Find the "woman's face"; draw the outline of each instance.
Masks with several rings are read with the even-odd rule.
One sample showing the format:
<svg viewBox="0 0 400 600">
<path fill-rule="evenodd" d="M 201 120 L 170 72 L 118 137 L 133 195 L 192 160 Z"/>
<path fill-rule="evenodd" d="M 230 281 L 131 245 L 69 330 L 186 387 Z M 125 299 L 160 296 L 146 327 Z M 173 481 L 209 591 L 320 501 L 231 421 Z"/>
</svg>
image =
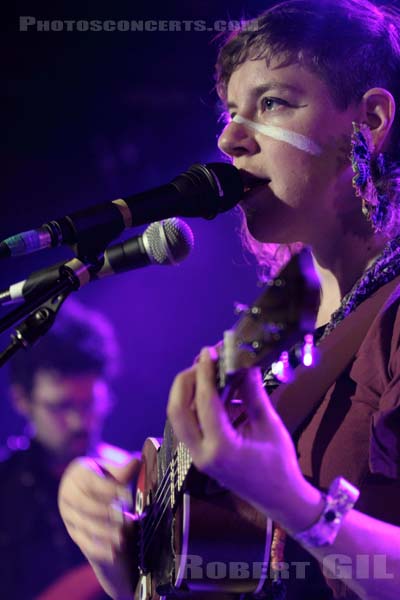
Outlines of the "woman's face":
<svg viewBox="0 0 400 600">
<path fill-rule="evenodd" d="M 266 181 L 249 190 L 241 203 L 250 233 L 259 241 L 285 243 L 300 241 L 313 244 L 320 235 L 326 235 L 342 211 L 360 210 L 359 200 L 355 201 L 351 181 L 353 176 L 349 158 L 352 121 L 357 121 L 358 109 L 353 104 L 343 112 L 336 108 L 326 84 L 310 71 L 296 63 L 282 68 L 275 60 L 268 67 L 265 60 L 248 60 L 232 73 L 227 90 L 227 103 L 230 119 L 219 139 L 219 148 L 231 157 L 236 167 Z"/>
</svg>

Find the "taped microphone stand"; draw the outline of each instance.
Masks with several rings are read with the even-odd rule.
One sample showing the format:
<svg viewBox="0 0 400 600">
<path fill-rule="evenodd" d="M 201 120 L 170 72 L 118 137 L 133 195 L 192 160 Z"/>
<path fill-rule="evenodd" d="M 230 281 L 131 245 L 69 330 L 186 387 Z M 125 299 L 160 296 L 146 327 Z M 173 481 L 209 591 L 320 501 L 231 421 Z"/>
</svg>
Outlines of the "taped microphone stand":
<svg viewBox="0 0 400 600">
<path fill-rule="evenodd" d="M 98 219 L 89 232 L 76 231 L 77 241 L 71 247 L 76 257 L 67 263 L 60 266 L 59 272 L 60 276 L 55 282 L 49 282 L 48 285 L 38 284 L 37 291 L 32 290 L 29 297 L 23 304 L 6 315 L 0 322 L 0 334 L 20 321 L 24 319 L 11 336 L 11 343 L 0 355 L 0 368 L 20 349 L 30 347 L 51 328 L 63 303 L 69 295 L 90 281 L 91 274 L 98 272 L 103 266 L 105 249 L 111 240 L 117 236 L 116 232 L 112 230 L 111 235 L 108 223 Z"/>
<path fill-rule="evenodd" d="M 19 349 L 31 347 L 42 336 L 46 334 L 53 324 L 57 314 L 69 294 L 77 290 L 88 281 L 91 272 L 99 270 L 103 264 L 103 258 L 99 258 L 95 263 L 85 264 L 79 263 L 80 267 L 75 270 L 64 265 L 60 265 L 60 276 L 56 281 L 48 284 L 44 290 L 42 285 L 37 293 L 32 291 L 31 296 L 25 303 L 7 314 L 0 322 L 0 334 L 20 321 L 24 319 L 11 335 L 11 342 L 4 351 L 0 353 L 0 369 Z"/>
</svg>

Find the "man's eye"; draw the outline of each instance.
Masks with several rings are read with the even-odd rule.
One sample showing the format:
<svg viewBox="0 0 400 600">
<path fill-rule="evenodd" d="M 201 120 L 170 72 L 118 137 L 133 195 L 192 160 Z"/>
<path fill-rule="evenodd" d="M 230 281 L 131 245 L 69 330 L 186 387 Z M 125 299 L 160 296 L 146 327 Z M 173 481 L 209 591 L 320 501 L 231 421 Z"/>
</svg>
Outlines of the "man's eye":
<svg viewBox="0 0 400 600">
<path fill-rule="evenodd" d="M 261 107 L 263 112 L 265 110 L 271 112 L 275 110 L 280 106 L 289 106 L 288 102 L 278 98 L 266 97 L 261 100 Z"/>
</svg>

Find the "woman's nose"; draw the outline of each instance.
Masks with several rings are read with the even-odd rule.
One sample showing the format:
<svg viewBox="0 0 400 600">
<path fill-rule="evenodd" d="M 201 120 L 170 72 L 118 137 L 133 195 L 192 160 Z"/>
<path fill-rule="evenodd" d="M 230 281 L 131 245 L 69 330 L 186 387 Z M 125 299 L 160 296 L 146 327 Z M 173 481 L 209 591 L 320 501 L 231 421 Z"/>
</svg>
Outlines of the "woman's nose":
<svg viewBox="0 0 400 600">
<path fill-rule="evenodd" d="M 230 157 L 237 157 L 248 154 L 252 154 L 257 151 L 258 145 L 252 134 L 251 130 L 242 124 L 240 124 L 230 121 L 225 127 L 218 139 L 218 146 L 220 150 Z"/>
</svg>

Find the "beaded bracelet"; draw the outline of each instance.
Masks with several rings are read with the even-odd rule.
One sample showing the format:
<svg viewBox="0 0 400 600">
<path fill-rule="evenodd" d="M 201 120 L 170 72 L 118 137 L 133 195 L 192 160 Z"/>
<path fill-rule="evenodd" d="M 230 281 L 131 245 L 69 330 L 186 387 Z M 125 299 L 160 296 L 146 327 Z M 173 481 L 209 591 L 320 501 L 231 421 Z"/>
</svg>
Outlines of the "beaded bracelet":
<svg viewBox="0 0 400 600">
<path fill-rule="evenodd" d="M 332 483 L 326 495 L 324 495 L 325 505 L 323 510 L 317 522 L 307 529 L 295 535 L 294 539 L 305 546 L 316 547 L 327 546 L 333 544 L 340 529 L 344 517 L 352 508 L 356 502 L 360 494 L 359 490 L 345 479 L 341 477 L 337 477 Z"/>
</svg>

